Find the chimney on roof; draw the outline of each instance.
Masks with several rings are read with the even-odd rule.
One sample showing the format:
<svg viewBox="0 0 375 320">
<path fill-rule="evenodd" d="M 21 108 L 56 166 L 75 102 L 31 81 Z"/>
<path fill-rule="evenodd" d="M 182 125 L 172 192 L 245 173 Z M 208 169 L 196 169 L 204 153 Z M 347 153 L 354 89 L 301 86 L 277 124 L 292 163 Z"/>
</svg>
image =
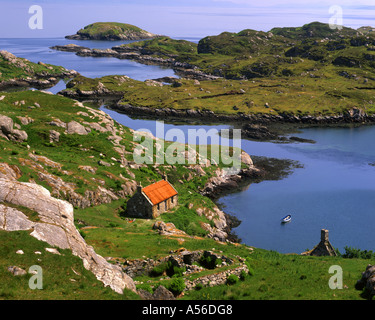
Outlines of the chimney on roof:
<svg viewBox="0 0 375 320">
<path fill-rule="evenodd" d="M 167 176 L 166 174 L 163 174 L 162 177 L 163 180 L 168 181 Z"/>
<path fill-rule="evenodd" d="M 137 192 L 140 193 L 142 192 L 142 186 L 140 182 L 137 186 Z"/>
<path fill-rule="evenodd" d="M 329 241 L 329 231 L 325 229 L 321 229 L 321 242 L 325 242 Z"/>
</svg>

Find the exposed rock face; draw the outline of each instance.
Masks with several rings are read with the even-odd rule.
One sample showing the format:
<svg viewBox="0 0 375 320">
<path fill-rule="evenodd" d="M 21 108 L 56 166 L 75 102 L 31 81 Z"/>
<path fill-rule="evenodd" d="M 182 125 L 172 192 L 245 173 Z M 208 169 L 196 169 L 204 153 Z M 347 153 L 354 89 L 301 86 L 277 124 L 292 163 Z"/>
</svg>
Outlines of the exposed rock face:
<svg viewBox="0 0 375 320">
<path fill-rule="evenodd" d="M 60 133 L 54 130 L 50 130 L 50 143 L 59 142 L 60 138 Z"/>
<path fill-rule="evenodd" d="M 167 289 L 163 286 L 161 284 L 155 291 L 153 294 L 149 293 L 149 292 L 144 290 L 140 290 L 140 296 L 145 300 L 176 300 L 176 299 L 172 293 Z"/>
<path fill-rule="evenodd" d="M 260 170 L 255 167 L 250 156 L 243 152 L 241 155 L 241 162 L 247 164 L 248 167 L 244 169 L 241 169 L 239 173 L 234 175 L 229 174 L 225 170 L 218 168 L 215 172 L 215 176 L 209 179 L 200 194 L 214 198 L 219 197 L 223 193 L 232 192 L 240 187 L 240 185 L 250 178 L 253 177 L 257 177 L 261 174 Z"/>
<path fill-rule="evenodd" d="M 13 165 L 10 165 L 6 163 L 0 163 L 0 179 L 2 178 L 17 179 L 21 177 L 22 175 L 21 171 L 20 170 L 17 166 Z"/>
<path fill-rule="evenodd" d="M 67 133 L 70 134 L 76 134 L 74 133 L 81 135 L 86 135 L 92 130 L 90 129 L 85 127 L 79 123 L 75 121 L 70 121 L 67 125 Z"/>
<path fill-rule="evenodd" d="M 28 139 L 28 136 L 26 132 L 21 130 L 15 129 L 13 127 L 14 124 L 12 119 L 6 116 L 0 115 L 0 136 L 5 138 L 9 140 L 20 142 L 24 141 Z"/>
<path fill-rule="evenodd" d="M 134 282 L 131 278 L 122 272 L 121 268 L 109 263 L 102 257 L 96 254 L 92 247 L 88 246 L 75 227 L 73 213 L 73 206 L 69 203 L 65 201 L 53 198 L 47 189 L 35 184 L 18 182 L 18 181 L 6 179 L 0 179 L 0 201 L 5 203 L 5 205 L 0 205 L 0 229 L 11 231 L 33 229 L 31 236 L 63 249 L 71 249 L 73 254 L 79 257 L 83 260 L 84 267 L 94 273 L 98 280 L 104 283 L 105 286 L 109 286 L 118 293 L 122 293 L 125 288 L 136 291 Z M 18 210 L 7 207 L 6 203 L 22 206 L 37 212 L 41 222 L 33 222 L 27 219 L 25 215 Z"/>
<path fill-rule="evenodd" d="M 30 221 L 29 222 L 28 217 L 18 210 L 6 206 L 2 204 L 0 204 L 0 229 L 2 229 L 8 231 L 29 230 L 32 228 L 34 224 Z"/>
<path fill-rule="evenodd" d="M 186 233 L 176 228 L 174 224 L 172 223 L 166 223 L 162 221 L 158 221 L 154 223 L 153 228 L 153 229 L 158 230 L 159 234 L 162 235 L 181 235 L 186 236 Z"/>
<path fill-rule="evenodd" d="M 27 116 L 25 117 L 18 116 L 17 118 L 21 121 L 22 125 L 27 125 L 35 121 L 31 118 Z"/>
</svg>

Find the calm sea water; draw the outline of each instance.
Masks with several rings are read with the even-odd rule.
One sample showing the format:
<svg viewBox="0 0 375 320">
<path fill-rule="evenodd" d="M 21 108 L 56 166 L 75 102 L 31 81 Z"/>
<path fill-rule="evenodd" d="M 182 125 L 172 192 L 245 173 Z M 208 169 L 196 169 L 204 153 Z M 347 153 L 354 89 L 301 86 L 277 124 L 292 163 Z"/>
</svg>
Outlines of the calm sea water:
<svg viewBox="0 0 375 320">
<path fill-rule="evenodd" d="M 375 126 L 364 126 L 359 128 L 315 128 L 305 129 L 297 136 L 315 140 L 316 144 L 299 143 L 281 144 L 241 140 L 242 148 L 251 155 L 272 157 L 299 161 L 303 168 L 296 169 L 288 177 L 278 181 L 267 181 L 251 185 L 244 191 L 222 197 L 219 202 L 227 212 L 236 216 L 243 222 L 235 231 L 246 244 L 266 249 L 270 249 L 285 253 L 293 252 L 300 253 L 315 246 L 320 241 L 320 229 L 329 228 L 331 244 L 342 251 L 345 246 L 371 250 L 375 250 L 374 232 L 375 226 L 375 167 L 368 164 L 375 163 Z M 109 48 L 122 42 L 77 41 L 60 39 L 0 39 L 0 48 L 35 62 L 41 61 L 74 69 L 88 77 L 98 77 L 111 74 L 123 74 L 139 80 L 169 76 L 174 76 L 173 70 L 139 64 L 131 61 L 106 58 L 77 57 L 74 53 L 60 52 L 49 49 L 51 45 L 74 43 L 93 48 Z M 135 119 L 104 108 L 106 112 L 119 122 L 134 129 L 149 129 L 156 135 L 155 121 Z M 187 135 L 188 129 L 228 128 L 228 125 L 200 125 L 171 123 L 165 125 L 165 130 L 180 128 Z M 292 214 L 292 222 L 285 225 L 280 224 L 280 219 L 287 214 Z M 52 91 L 57 92 L 66 86 L 61 82 Z"/>
<path fill-rule="evenodd" d="M 225 211 L 239 218 L 243 222 L 234 230 L 245 244 L 266 249 L 274 250 L 284 253 L 300 253 L 315 246 L 320 240 L 320 230 L 324 228 L 330 230 L 330 239 L 333 246 L 343 252 L 345 246 L 371 250 L 375 250 L 374 236 L 375 220 L 375 167 L 368 164 L 375 162 L 375 125 L 357 128 L 316 128 L 305 129 L 297 136 L 315 140 L 316 144 L 301 143 L 281 144 L 241 140 L 242 149 L 251 155 L 273 157 L 281 159 L 290 159 L 298 161 L 304 167 L 296 169 L 288 177 L 278 181 L 266 181 L 256 184 L 251 184 L 246 190 L 219 198 L 219 203 Z M 115 120 L 136 130 L 148 129 L 156 136 L 156 122 L 151 120 L 132 119 L 127 115 L 103 108 Z M 229 125 L 185 125 L 164 123 L 165 133 L 170 129 L 177 128 L 182 130 L 187 141 L 188 129 L 227 129 Z M 288 214 L 292 214 L 292 221 L 287 224 L 281 224 L 280 219 Z"/>
<path fill-rule="evenodd" d="M 74 69 L 84 76 L 92 78 L 101 77 L 107 75 L 126 75 L 134 79 L 142 81 L 149 79 L 153 79 L 168 76 L 176 76 L 173 70 L 157 66 L 144 65 L 133 61 L 106 57 L 85 57 L 84 59 L 71 52 L 63 52 L 50 49 L 51 46 L 58 45 L 64 45 L 72 43 L 91 48 L 103 49 L 108 48 L 125 43 L 129 43 L 133 41 L 89 41 L 69 40 L 64 38 L 22 39 L 0 39 L 0 49 L 9 51 L 19 57 L 25 58 L 36 63 L 40 61 L 51 64 L 60 65 L 68 69 Z M 60 85 L 63 86 L 62 82 Z"/>
</svg>

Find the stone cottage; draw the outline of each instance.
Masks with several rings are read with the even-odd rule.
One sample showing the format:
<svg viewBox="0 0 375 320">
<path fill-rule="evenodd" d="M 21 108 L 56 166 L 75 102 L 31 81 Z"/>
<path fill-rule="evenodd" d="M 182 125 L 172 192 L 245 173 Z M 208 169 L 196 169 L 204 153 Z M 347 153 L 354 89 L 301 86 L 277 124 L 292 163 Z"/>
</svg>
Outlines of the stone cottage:
<svg viewBox="0 0 375 320">
<path fill-rule="evenodd" d="M 127 202 L 127 206 L 126 213 L 128 216 L 142 218 L 157 218 L 161 214 L 173 208 L 177 205 L 178 201 L 178 193 L 172 185 L 167 180 L 165 176 L 164 179 L 157 182 L 146 187 L 142 188 L 142 186 L 137 186 L 137 190 L 133 197 Z"/>
</svg>

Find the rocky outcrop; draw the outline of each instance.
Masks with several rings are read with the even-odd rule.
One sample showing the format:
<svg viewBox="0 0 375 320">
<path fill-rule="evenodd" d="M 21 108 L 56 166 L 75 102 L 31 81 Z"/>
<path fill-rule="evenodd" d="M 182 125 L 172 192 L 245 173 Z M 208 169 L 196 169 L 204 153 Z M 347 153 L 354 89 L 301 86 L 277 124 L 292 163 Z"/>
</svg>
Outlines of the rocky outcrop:
<svg viewBox="0 0 375 320">
<path fill-rule="evenodd" d="M 356 285 L 356 289 L 361 290 L 365 289 L 368 293 L 371 296 L 375 296 L 375 265 L 373 265 L 369 264 L 366 268 L 365 272 L 362 273 L 362 278 L 357 281 Z"/>
<path fill-rule="evenodd" d="M 6 269 L 10 272 L 15 276 L 22 276 L 27 274 L 27 272 L 23 269 L 19 267 L 15 266 L 11 266 Z"/>
<path fill-rule="evenodd" d="M 208 196 L 212 198 L 219 198 L 222 194 L 230 192 L 234 192 L 239 189 L 245 184 L 249 182 L 250 178 L 260 177 L 262 173 L 260 169 L 256 168 L 253 164 L 250 156 L 243 152 L 241 156 L 242 162 L 247 161 L 248 165 L 247 168 L 243 168 L 236 174 L 230 174 L 225 170 L 220 168 L 216 169 L 214 177 L 210 178 L 206 183 L 203 189 L 200 193 L 203 195 Z"/>
<path fill-rule="evenodd" d="M 15 208 L 8 207 L 0 203 L 0 229 L 8 231 L 29 230 L 34 226 L 34 223 L 29 220 L 27 216 L 18 210 L 14 209 Z"/>
<path fill-rule="evenodd" d="M 6 163 L 0 163 L 0 178 L 6 179 L 4 178 L 15 180 L 21 177 L 22 175 L 21 171 L 18 167 L 14 165 L 10 165 Z"/>
<path fill-rule="evenodd" d="M 177 229 L 173 223 L 166 223 L 162 221 L 158 221 L 154 223 L 153 228 L 153 229 L 158 231 L 160 235 L 166 235 L 187 236 L 185 232 L 178 229 Z"/>
<path fill-rule="evenodd" d="M 60 51 L 73 52 L 77 52 L 85 50 L 90 50 L 90 48 L 82 46 L 81 46 L 74 44 L 70 44 L 66 45 L 57 45 L 49 48 L 52 49 Z"/>
<path fill-rule="evenodd" d="M 123 293 L 124 288 L 136 291 L 134 281 L 128 276 L 117 266 L 110 264 L 102 257 L 95 253 L 94 249 L 86 243 L 74 225 L 73 206 L 68 202 L 51 197 L 49 191 L 38 185 L 30 183 L 24 183 L 13 180 L 5 179 L 0 179 L 0 202 L 5 203 L 0 205 L 0 229 L 9 231 L 24 230 L 33 230 L 31 235 L 37 239 L 48 243 L 59 248 L 72 250 L 72 253 L 82 259 L 84 267 L 94 273 L 97 279 L 107 286 L 119 293 Z M 19 210 L 8 207 L 7 203 L 14 205 L 28 208 L 38 213 L 38 222 L 31 221 Z"/>
<path fill-rule="evenodd" d="M 67 123 L 67 127 L 66 131 L 69 135 L 70 134 L 87 135 L 90 131 L 91 133 L 91 129 L 85 127 L 76 121 L 69 121 L 71 122 Z"/>
<path fill-rule="evenodd" d="M 172 292 L 171 292 L 163 286 L 161 285 L 151 294 L 150 292 L 143 290 L 139 290 L 139 294 L 143 300 L 176 300 Z"/>
<path fill-rule="evenodd" d="M 83 208 L 111 202 L 127 195 L 130 195 L 136 188 L 136 182 L 128 179 L 123 179 L 122 184 L 122 190 L 116 191 L 116 194 L 100 185 L 94 190 L 86 190 L 83 195 L 76 192 L 77 186 L 75 183 L 65 181 L 60 177 L 48 172 L 45 168 L 45 166 L 54 168 L 63 175 L 69 175 L 69 172 L 62 170 L 62 165 L 43 156 L 39 156 L 29 153 L 29 159 L 19 158 L 20 164 L 28 167 L 34 171 L 40 180 L 45 182 L 52 190 L 52 195 L 66 200 L 76 207 Z M 4 176 L 18 175 L 20 178 L 21 174 L 15 173 L 20 171 L 18 167 L 14 166 L 12 168 L 5 164 L 0 164 L 0 171 L 2 169 Z M 0 172 L 0 177 L 2 176 L 1 171 Z"/>
<path fill-rule="evenodd" d="M 6 116 L 0 115 L 0 137 L 2 137 L 8 140 L 20 142 L 22 142 L 28 139 L 28 136 L 26 132 L 22 130 L 19 130 L 14 128 L 14 124 L 12 119 Z"/>
<path fill-rule="evenodd" d="M 4 59 L 9 65 L 13 67 L 22 69 L 23 73 L 29 74 L 26 76 L 16 77 L 9 79 L 0 81 L 0 89 L 11 87 L 29 87 L 44 88 L 48 88 L 56 84 L 60 79 L 65 78 L 71 78 L 79 74 L 74 70 L 69 70 L 62 68 L 58 71 L 54 71 L 52 66 L 47 65 L 42 62 L 38 62 L 39 65 L 45 67 L 46 71 L 35 72 L 32 64 L 29 60 L 17 57 L 11 53 L 2 49 L 0 52 L 0 58 Z"/>
</svg>

